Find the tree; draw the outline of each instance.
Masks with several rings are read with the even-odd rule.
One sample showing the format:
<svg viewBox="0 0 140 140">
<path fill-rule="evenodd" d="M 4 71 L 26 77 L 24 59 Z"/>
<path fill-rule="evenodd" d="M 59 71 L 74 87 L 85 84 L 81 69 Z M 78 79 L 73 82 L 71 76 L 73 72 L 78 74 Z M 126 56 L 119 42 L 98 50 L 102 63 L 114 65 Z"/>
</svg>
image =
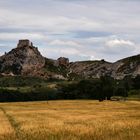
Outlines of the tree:
<svg viewBox="0 0 140 140">
<path fill-rule="evenodd" d="M 115 84 L 115 80 L 112 78 L 108 76 L 105 76 L 100 78 L 102 85 L 102 96 L 104 100 L 107 96 L 107 98 L 109 101 L 112 95 L 113 97 L 114 88 Z"/>
<path fill-rule="evenodd" d="M 133 88 L 136 89 L 140 89 L 140 75 L 136 76 L 133 80 Z"/>
</svg>

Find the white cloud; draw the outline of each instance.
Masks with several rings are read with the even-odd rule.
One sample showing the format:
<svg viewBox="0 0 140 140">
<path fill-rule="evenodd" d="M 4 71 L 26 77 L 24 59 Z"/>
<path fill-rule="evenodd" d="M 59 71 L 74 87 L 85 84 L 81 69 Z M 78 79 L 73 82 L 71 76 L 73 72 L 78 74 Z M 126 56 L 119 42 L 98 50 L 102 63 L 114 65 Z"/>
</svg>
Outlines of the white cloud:
<svg viewBox="0 0 140 140">
<path fill-rule="evenodd" d="M 0 33 L 0 40 L 4 40 L 8 41 L 6 40 L 10 41 L 13 40 L 26 39 L 26 38 L 32 40 L 39 40 L 47 38 L 46 37 L 40 34 L 36 33 Z"/>
<path fill-rule="evenodd" d="M 106 42 L 106 45 L 110 47 L 121 46 L 126 45 L 130 46 L 134 46 L 135 44 L 135 43 L 129 40 L 115 39 L 114 40 L 110 40 Z"/>
<path fill-rule="evenodd" d="M 76 47 L 80 47 L 82 46 L 78 43 L 74 41 L 70 41 L 69 39 L 69 41 L 59 40 L 53 40 L 55 41 L 51 41 L 48 45 L 59 46 L 64 46 L 69 47 L 71 46 Z"/>
<path fill-rule="evenodd" d="M 50 47 L 47 47 L 39 49 L 40 50 L 42 55 L 48 57 L 46 58 L 51 58 L 56 59 L 60 57 L 66 57 L 70 59 L 70 61 L 75 61 L 75 58 L 83 59 L 83 55 L 82 57 L 81 54 L 80 50 L 74 48 L 70 48 L 64 47 L 66 48 L 62 47 L 64 48 Z"/>
<path fill-rule="evenodd" d="M 74 48 L 64 48 L 66 49 L 61 49 L 60 52 L 60 54 L 65 55 L 77 55 L 81 53 L 76 49 Z"/>
</svg>

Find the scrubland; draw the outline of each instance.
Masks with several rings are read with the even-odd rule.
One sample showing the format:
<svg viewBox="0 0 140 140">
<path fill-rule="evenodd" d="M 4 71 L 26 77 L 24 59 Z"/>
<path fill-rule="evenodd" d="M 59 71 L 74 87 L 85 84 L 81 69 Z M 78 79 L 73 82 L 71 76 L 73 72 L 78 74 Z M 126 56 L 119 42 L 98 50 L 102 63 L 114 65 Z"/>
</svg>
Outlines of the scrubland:
<svg viewBox="0 0 140 140">
<path fill-rule="evenodd" d="M 60 100 L 58 101 L 28 102 L 6 103 L 0 103 L 0 140 L 140 140 L 140 101 L 123 101 L 115 102 L 108 101 L 100 102 L 93 100 Z"/>
</svg>

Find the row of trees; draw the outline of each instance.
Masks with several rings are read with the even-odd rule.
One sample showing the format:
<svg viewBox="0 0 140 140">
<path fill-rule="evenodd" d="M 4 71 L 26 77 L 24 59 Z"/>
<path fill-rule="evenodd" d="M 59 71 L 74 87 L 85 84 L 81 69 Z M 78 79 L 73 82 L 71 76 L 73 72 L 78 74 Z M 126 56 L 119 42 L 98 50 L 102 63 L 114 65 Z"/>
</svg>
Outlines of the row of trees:
<svg viewBox="0 0 140 140">
<path fill-rule="evenodd" d="M 77 83 L 68 84 L 68 85 L 61 86 L 61 93 L 60 93 L 62 98 L 67 99 L 97 99 L 102 100 L 106 99 L 110 100 L 111 96 L 124 96 L 124 97 L 128 96 L 128 89 L 125 82 L 114 80 L 113 78 L 107 77 L 101 77 L 100 79 L 88 80 L 83 80 Z"/>
<path fill-rule="evenodd" d="M 35 101 L 48 100 L 52 100 L 57 99 L 57 94 L 56 96 L 57 91 L 53 89 L 47 88 L 37 88 L 36 90 L 36 88 L 30 91 L 26 92 L 22 92 L 18 89 L 16 90 L 2 89 L 1 87 L 0 92 L 0 102 L 11 102 L 26 101 Z"/>
<path fill-rule="evenodd" d="M 112 96 L 122 96 L 127 97 L 128 95 L 128 91 L 135 89 L 135 90 L 140 89 L 140 76 L 138 76 L 135 78 L 126 77 L 125 79 L 121 80 L 114 80 L 113 78 L 109 77 L 102 77 L 99 79 L 88 80 L 84 80 L 72 82 L 66 82 L 64 83 L 58 82 L 57 87 L 53 88 L 44 87 L 40 86 L 32 86 L 31 90 L 26 92 L 22 92 L 19 87 L 17 90 L 11 90 L 4 88 L 0 88 L 0 101 L 2 102 L 9 101 L 26 101 L 45 100 L 65 99 L 96 99 L 101 100 L 108 99 L 108 101 L 111 97 Z"/>
</svg>

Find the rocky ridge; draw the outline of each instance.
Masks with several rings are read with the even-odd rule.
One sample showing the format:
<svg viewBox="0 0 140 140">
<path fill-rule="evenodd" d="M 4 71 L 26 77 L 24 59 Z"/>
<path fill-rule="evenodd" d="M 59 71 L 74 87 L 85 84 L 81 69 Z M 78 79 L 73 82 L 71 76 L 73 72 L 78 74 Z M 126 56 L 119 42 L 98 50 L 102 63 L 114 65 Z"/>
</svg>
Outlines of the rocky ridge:
<svg viewBox="0 0 140 140">
<path fill-rule="evenodd" d="M 68 58 L 61 57 L 56 60 L 50 59 L 43 57 L 36 47 L 33 46 L 33 43 L 28 40 L 19 40 L 19 42 L 16 48 L 11 50 L 11 51 L 0 57 L 0 74 L 4 76 L 10 75 L 13 76 L 19 75 L 28 76 L 33 76 L 42 77 L 46 79 L 61 79 L 65 80 L 86 79 L 99 78 L 102 76 L 106 76 L 104 75 L 110 76 L 116 79 L 122 79 L 126 76 L 130 76 L 134 77 L 138 75 L 140 75 L 140 55 L 138 55 L 126 58 L 118 61 L 114 63 L 106 62 L 105 60 L 97 61 L 87 61 L 69 62 Z"/>
</svg>

